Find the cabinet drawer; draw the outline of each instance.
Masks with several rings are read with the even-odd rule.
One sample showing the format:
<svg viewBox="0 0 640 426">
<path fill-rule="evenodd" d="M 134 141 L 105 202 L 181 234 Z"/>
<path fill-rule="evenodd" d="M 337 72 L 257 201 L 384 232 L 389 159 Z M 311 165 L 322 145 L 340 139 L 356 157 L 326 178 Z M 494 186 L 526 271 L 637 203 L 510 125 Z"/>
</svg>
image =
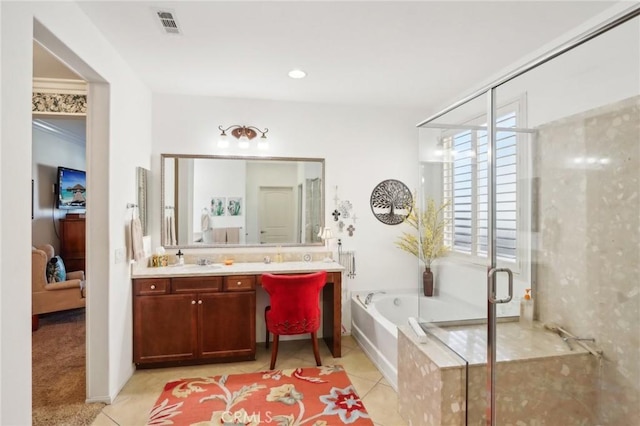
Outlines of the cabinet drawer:
<svg viewBox="0 0 640 426">
<path fill-rule="evenodd" d="M 166 294 L 169 292 L 170 284 L 170 279 L 156 279 L 152 278 L 150 279 L 135 279 L 133 284 L 134 286 L 134 295 L 139 296 L 151 295 Z"/>
<path fill-rule="evenodd" d="M 242 291 L 253 290 L 255 287 L 255 277 L 251 275 L 239 275 L 235 276 L 229 276 L 225 277 L 224 284 L 224 291 Z"/>
<path fill-rule="evenodd" d="M 171 283 L 172 289 L 172 293 L 183 293 L 206 292 L 217 292 L 221 291 L 222 285 L 222 277 L 215 276 L 217 277 L 190 277 L 172 278 Z"/>
</svg>

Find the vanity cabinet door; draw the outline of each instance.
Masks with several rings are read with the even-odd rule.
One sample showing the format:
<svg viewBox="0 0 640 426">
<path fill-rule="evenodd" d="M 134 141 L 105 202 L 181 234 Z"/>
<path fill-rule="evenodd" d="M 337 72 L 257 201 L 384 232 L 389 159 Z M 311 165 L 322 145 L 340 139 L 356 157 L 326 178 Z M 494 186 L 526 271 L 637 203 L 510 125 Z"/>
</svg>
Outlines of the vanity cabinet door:
<svg viewBox="0 0 640 426">
<path fill-rule="evenodd" d="M 171 294 L 170 295 L 134 296 L 134 313 L 133 317 L 134 327 L 134 362 L 139 364 L 189 360 L 196 358 L 197 346 L 197 307 L 196 294 Z"/>
<path fill-rule="evenodd" d="M 255 359 L 255 319 L 256 299 L 255 290 L 246 292 L 235 292 L 212 294 L 200 294 L 199 299 L 203 302 L 199 306 L 198 320 L 199 326 L 198 338 L 199 356 L 203 358 L 234 358 Z"/>
</svg>

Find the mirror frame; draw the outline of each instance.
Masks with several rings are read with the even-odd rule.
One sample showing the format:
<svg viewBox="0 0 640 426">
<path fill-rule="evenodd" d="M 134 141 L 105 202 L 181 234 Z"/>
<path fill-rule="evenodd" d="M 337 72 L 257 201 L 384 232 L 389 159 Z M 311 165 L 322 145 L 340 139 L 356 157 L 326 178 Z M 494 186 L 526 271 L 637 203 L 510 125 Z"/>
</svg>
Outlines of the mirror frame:
<svg viewBox="0 0 640 426">
<path fill-rule="evenodd" d="M 149 170 L 142 167 L 137 167 L 136 170 L 137 194 L 137 202 L 139 218 L 142 226 L 143 236 L 148 236 L 148 208 L 147 204 L 148 196 L 147 194 Z"/>
<path fill-rule="evenodd" d="M 321 215 L 320 220 L 320 229 L 324 229 L 325 223 L 325 198 L 326 194 L 325 181 L 325 158 L 293 157 L 244 156 L 236 155 L 210 155 L 188 154 L 179 154 L 161 153 L 161 166 L 160 221 L 161 225 L 160 230 L 161 241 L 165 231 L 165 209 L 166 205 L 165 200 L 165 159 L 171 158 L 184 159 L 215 159 L 224 160 L 267 161 L 308 162 L 321 163 L 322 167 L 321 180 L 322 178 L 321 191 L 322 196 L 320 202 Z M 180 249 L 211 248 L 276 247 L 311 247 L 324 246 L 323 242 L 301 244 L 297 243 L 261 244 L 185 244 L 168 245 L 164 248 Z"/>
</svg>

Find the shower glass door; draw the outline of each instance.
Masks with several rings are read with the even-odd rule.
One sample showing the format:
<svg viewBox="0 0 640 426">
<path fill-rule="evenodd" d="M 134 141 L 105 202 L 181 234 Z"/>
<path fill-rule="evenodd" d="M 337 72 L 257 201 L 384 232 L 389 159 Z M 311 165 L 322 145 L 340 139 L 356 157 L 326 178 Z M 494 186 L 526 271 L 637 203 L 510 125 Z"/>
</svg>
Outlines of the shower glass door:
<svg viewBox="0 0 640 426">
<path fill-rule="evenodd" d="M 459 423 L 447 421 L 440 424 L 476 424 L 484 419 L 487 411 L 487 349 L 489 342 L 488 333 L 487 272 L 492 266 L 489 255 L 489 155 L 489 130 L 491 121 L 487 112 L 487 93 L 482 93 L 451 111 L 420 127 L 420 153 L 422 176 L 419 210 L 428 212 L 430 201 L 440 213 L 444 226 L 443 242 L 449 249 L 445 255 L 434 260 L 431 268 L 434 274 L 435 288 L 433 297 L 420 297 L 420 317 L 424 329 L 436 344 L 431 346 L 430 360 L 438 365 L 438 351 L 441 346 L 443 352 L 452 351 L 465 361 L 458 368 L 466 370 L 459 375 L 465 377 L 464 392 L 437 395 L 442 399 L 439 419 L 450 420 L 452 414 L 447 407 L 465 407 L 459 414 Z M 513 318 L 519 313 L 516 304 L 504 302 L 496 310 L 496 314 L 505 319 Z M 503 274 L 494 274 L 496 281 L 496 297 L 506 298 L 508 283 Z M 509 260 L 500 258 L 497 266 L 510 267 Z M 422 229 L 426 239 L 434 233 L 428 229 Z M 510 112 L 500 110 L 508 121 Z M 443 380 L 443 388 L 450 385 Z"/>
<path fill-rule="evenodd" d="M 426 208 L 429 197 L 444 207 L 445 230 L 444 242 L 451 250 L 433 263 L 436 287 L 433 298 L 421 297 L 419 318 L 433 340 L 460 355 L 467 364 L 465 393 L 453 396 L 465 402 L 464 424 L 634 424 L 640 416 L 640 82 L 640 18 L 636 15 L 545 59 L 527 71 L 519 73 L 419 126 L 422 179 L 420 208 Z"/>
<path fill-rule="evenodd" d="M 516 121 L 512 132 L 504 129 L 500 114 L 495 116 L 497 158 L 496 163 L 495 198 L 497 241 L 501 247 L 501 212 L 516 221 L 514 235 L 507 245 L 514 248 L 510 253 L 497 251 L 498 258 L 507 255 L 514 260 L 513 275 L 531 286 L 535 320 L 531 326 L 520 318 L 518 334 L 507 334 L 507 324 L 498 324 L 495 424 L 517 423 L 520 418 L 529 422 L 563 424 L 634 424 L 640 416 L 640 18 L 635 17 L 495 88 L 495 105 L 497 109 L 516 103 Z M 501 178 L 514 172 L 515 198 L 501 199 L 506 192 Z M 513 138 L 513 160 L 502 161 L 501 144 L 508 138 Z M 525 293 L 518 287 L 513 298 L 519 303 Z"/>
</svg>

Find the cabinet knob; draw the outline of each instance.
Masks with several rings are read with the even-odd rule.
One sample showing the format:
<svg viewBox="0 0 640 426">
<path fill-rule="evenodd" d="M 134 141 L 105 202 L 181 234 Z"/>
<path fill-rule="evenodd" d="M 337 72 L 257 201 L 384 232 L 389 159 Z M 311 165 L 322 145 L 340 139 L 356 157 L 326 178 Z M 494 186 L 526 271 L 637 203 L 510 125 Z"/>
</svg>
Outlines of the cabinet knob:
<svg viewBox="0 0 640 426">
<path fill-rule="evenodd" d="M 237 283 L 238 286 L 241 286 L 242 284 L 241 280 L 240 282 L 239 280 Z"/>
<path fill-rule="evenodd" d="M 155 290 L 156 288 L 156 287 L 153 283 L 150 287 L 151 290 Z"/>
<path fill-rule="evenodd" d="M 194 300 L 192 300 L 191 304 L 194 305 L 196 304 L 196 301 Z"/>
<path fill-rule="evenodd" d="M 202 304 L 203 303 L 202 300 L 198 300 L 198 304 Z"/>
</svg>

